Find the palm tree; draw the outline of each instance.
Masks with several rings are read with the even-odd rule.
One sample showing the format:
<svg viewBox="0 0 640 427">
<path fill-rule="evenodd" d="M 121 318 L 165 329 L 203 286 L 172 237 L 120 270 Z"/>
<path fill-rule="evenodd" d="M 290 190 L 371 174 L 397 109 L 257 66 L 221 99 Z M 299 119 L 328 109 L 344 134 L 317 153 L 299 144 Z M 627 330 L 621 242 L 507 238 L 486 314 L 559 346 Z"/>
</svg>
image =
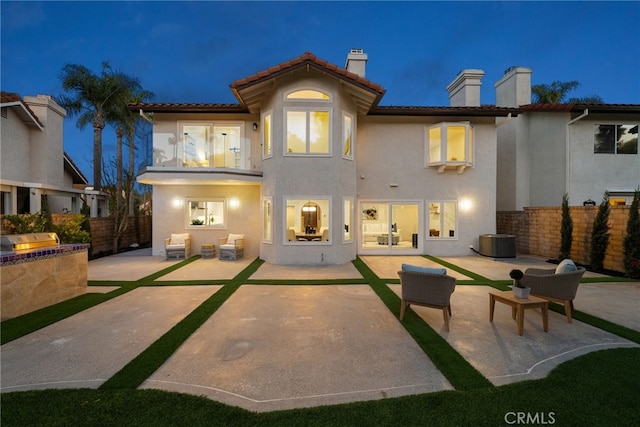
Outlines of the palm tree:
<svg viewBox="0 0 640 427">
<path fill-rule="evenodd" d="M 118 71 L 114 71 L 107 62 L 103 62 L 101 74 L 96 74 L 83 65 L 75 64 L 66 64 L 62 69 L 60 77 L 64 91 L 72 95 L 60 95 L 59 104 L 66 109 L 70 117 L 77 116 L 77 127 L 83 129 L 90 122 L 94 130 L 93 143 L 93 185 L 98 191 L 101 187 L 102 173 L 102 132 L 106 122 L 114 119 L 116 106 L 124 102 L 124 95 L 130 90 L 135 90 L 141 88 L 138 80 Z"/>
<path fill-rule="evenodd" d="M 534 85 L 531 89 L 534 104 L 551 104 L 560 103 L 564 101 L 568 93 L 579 86 L 579 82 L 575 81 L 564 82 L 554 81 L 550 85 L 546 84 Z M 594 94 L 589 96 L 568 99 L 567 103 L 576 104 L 600 104 L 604 103 L 603 99 L 599 96 Z"/>
<path fill-rule="evenodd" d="M 535 85 L 530 88 L 533 96 L 533 104 L 551 104 L 560 103 L 565 97 L 567 93 L 579 86 L 579 82 L 575 81 L 564 82 L 558 81 L 554 81 L 549 85 L 545 84 Z"/>
</svg>

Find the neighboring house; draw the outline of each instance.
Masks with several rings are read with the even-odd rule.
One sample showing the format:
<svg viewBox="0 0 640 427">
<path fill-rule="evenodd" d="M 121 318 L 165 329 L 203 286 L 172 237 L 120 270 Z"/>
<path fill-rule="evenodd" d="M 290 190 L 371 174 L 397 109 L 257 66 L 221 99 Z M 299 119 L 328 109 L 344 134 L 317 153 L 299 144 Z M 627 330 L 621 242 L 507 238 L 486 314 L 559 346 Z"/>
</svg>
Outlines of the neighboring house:
<svg viewBox="0 0 640 427">
<path fill-rule="evenodd" d="M 42 209 L 42 196 L 46 195 L 50 213 L 79 213 L 86 198 L 97 200 L 97 193 L 87 190 L 87 180 L 63 149 L 63 121 L 67 112 L 48 95 L 27 96 L 23 99 L 16 93 L 2 92 L 0 104 L 1 109 L 0 144 L 1 149 L 0 164 L 1 214 L 39 213 Z M 96 201 L 93 209 L 97 211 Z"/>
<path fill-rule="evenodd" d="M 640 105 L 600 104 L 581 105 L 565 104 L 531 104 L 531 69 L 524 67 L 510 67 L 496 84 L 496 105 L 506 107 L 518 107 L 519 115 L 498 126 L 497 211 L 510 211 L 521 210 L 525 207 L 561 206 L 563 194 L 568 194 L 570 205 L 580 205 L 591 200 L 599 204 L 605 192 L 609 192 L 611 203 L 616 204 L 631 204 L 634 189 L 640 188 L 640 156 L 638 152 L 638 126 L 640 122 Z"/>
<path fill-rule="evenodd" d="M 153 255 L 163 255 L 165 238 L 174 233 L 191 233 L 193 253 L 199 253 L 202 243 L 213 243 L 230 233 L 245 233 L 245 255 L 256 256 L 275 264 L 333 264 L 351 261 L 358 255 L 378 254 L 391 255 L 468 255 L 470 245 L 477 245 L 479 234 L 496 233 L 496 173 L 497 151 L 496 123 L 518 115 L 518 109 L 480 105 L 481 70 L 463 70 L 448 87 L 451 103 L 450 107 L 378 106 L 386 90 L 365 78 L 366 53 L 356 48 L 349 53 L 344 69 L 307 53 L 230 84 L 239 104 L 185 104 L 151 103 L 130 104 L 130 108 L 153 121 L 153 162 L 138 177 L 138 182 L 153 185 Z"/>
</svg>

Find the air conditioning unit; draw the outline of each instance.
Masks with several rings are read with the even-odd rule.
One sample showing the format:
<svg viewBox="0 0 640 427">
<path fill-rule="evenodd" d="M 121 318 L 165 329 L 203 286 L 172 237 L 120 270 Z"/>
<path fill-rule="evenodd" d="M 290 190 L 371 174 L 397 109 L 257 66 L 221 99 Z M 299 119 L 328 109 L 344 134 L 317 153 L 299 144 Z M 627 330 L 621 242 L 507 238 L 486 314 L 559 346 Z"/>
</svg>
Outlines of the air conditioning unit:
<svg viewBox="0 0 640 427">
<path fill-rule="evenodd" d="M 504 234 L 484 234 L 479 236 L 479 253 L 484 256 L 499 258 L 516 258 L 516 247 L 515 236 Z"/>
</svg>

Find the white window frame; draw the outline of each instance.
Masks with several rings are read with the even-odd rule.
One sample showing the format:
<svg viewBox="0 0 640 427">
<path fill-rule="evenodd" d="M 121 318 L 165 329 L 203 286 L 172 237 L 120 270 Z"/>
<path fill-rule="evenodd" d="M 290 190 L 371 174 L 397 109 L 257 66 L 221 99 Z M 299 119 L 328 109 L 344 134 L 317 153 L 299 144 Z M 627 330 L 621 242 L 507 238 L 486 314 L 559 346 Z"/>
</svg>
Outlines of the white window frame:
<svg viewBox="0 0 640 427">
<path fill-rule="evenodd" d="M 343 213 L 342 211 L 343 219 L 343 227 L 341 235 L 342 235 L 342 243 L 350 243 L 354 242 L 355 228 L 354 230 L 355 222 L 355 218 L 354 214 L 355 210 L 355 201 L 353 197 L 343 197 Z M 346 206 L 348 202 L 350 205 Z M 349 230 L 347 233 L 347 226 Z"/>
<path fill-rule="evenodd" d="M 269 196 L 262 197 L 261 213 L 262 223 L 262 239 L 263 243 L 273 243 L 273 198 Z"/>
<path fill-rule="evenodd" d="M 179 144 L 177 151 L 181 157 L 179 160 L 179 166 L 184 168 L 203 167 L 207 166 L 189 166 L 185 163 L 189 161 L 187 158 L 187 147 L 185 143 L 185 137 L 184 126 L 200 126 L 209 128 L 209 139 L 205 148 L 207 155 L 206 161 L 210 164 L 211 160 L 213 147 L 213 140 L 214 124 L 213 122 L 191 121 L 177 121 L 177 132 Z"/>
<path fill-rule="evenodd" d="M 272 110 L 270 110 L 265 112 L 262 116 L 261 121 L 262 124 L 261 129 L 262 151 L 262 159 L 271 158 L 273 155 L 273 114 Z M 268 119 L 269 124 L 266 125 Z"/>
<path fill-rule="evenodd" d="M 459 174 L 469 167 L 474 167 L 475 161 L 475 152 L 476 140 L 475 129 L 468 120 L 460 122 L 441 122 L 425 127 L 425 139 L 424 152 L 425 168 L 432 167 L 436 167 L 441 174 L 447 168 L 455 168 Z M 465 127 L 465 145 L 464 149 L 466 158 L 462 159 L 449 159 L 448 132 L 448 127 Z M 436 128 L 440 128 L 440 155 L 436 158 L 431 158 L 431 144 L 429 131 Z"/>
<path fill-rule="evenodd" d="M 427 200 L 426 218 L 425 222 L 426 228 L 425 238 L 428 240 L 434 240 L 438 241 L 447 240 L 451 241 L 459 239 L 460 232 L 459 227 L 459 222 L 460 212 L 458 200 L 436 199 L 438 200 Z M 453 204 L 455 217 L 454 236 L 445 235 L 445 225 L 444 204 Z M 432 204 L 438 204 L 438 208 L 440 217 L 439 222 L 439 226 L 440 236 L 430 236 L 430 226 L 431 224 L 430 217 L 432 209 Z"/>
<path fill-rule="evenodd" d="M 283 156 L 300 157 L 331 157 L 333 144 L 332 141 L 332 134 L 333 108 L 300 107 L 285 107 L 283 117 Z M 315 153 L 310 151 L 309 131 L 310 127 L 310 113 L 314 113 L 316 112 L 327 112 L 329 116 L 327 134 L 328 132 L 328 152 Z M 306 131 L 305 152 L 287 152 L 288 138 L 287 134 L 288 126 L 288 112 L 302 112 L 306 113 Z"/>
<path fill-rule="evenodd" d="M 284 215 L 282 215 L 282 227 L 283 225 L 282 240 L 284 245 L 316 246 L 323 245 L 327 246 L 333 244 L 331 236 L 332 234 L 332 214 L 333 210 L 332 201 L 332 196 L 328 195 L 285 195 L 283 198 L 283 209 Z M 287 208 L 289 200 L 306 201 L 314 202 L 320 200 L 324 200 L 328 202 L 328 211 L 326 214 L 329 223 L 328 228 L 330 232 L 328 241 L 287 241 L 287 231 L 288 227 L 287 220 Z"/>
<path fill-rule="evenodd" d="M 299 87 L 286 92 L 285 91 L 284 98 L 285 102 L 318 102 L 323 103 L 332 102 L 333 98 L 332 94 L 322 89 L 315 87 Z M 327 96 L 327 99 L 315 98 L 289 98 L 292 94 L 301 91 L 312 91 L 320 93 Z"/>
<path fill-rule="evenodd" d="M 223 198 L 195 197 L 187 197 L 184 204 L 185 228 L 190 229 L 227 229 L 228 209 L 228 203 L 227 199 Z M 222 221 L 218 222 L 216 218 L 219 213 L 213 214 L 205 211 L 203 216 L 204 218 L 204 224 L 200 225 L 192 224 L 192 219 L 190 209 L 192 202 L 202 202 L 206 203 L 211 202 L 222 204 Z M 214 215 L 214 223 L 209 223 L 210 215 Z"/>
<path fill-rule="evenodd" d="M 354 154 L 356 138 L 355 131 L 355 116 L 345 111 L 342 111 L 342 146 L 341 150 L 342 158 L 349 160 L 354 160 Z M 350 132 L 350 137 L 351 137 L 349 154 L 345 154 L 346 148 L 347 130 Z M 351 122 L 349 129 L 347 129 L 345 118 L 349 118 Z"/>
</svg>

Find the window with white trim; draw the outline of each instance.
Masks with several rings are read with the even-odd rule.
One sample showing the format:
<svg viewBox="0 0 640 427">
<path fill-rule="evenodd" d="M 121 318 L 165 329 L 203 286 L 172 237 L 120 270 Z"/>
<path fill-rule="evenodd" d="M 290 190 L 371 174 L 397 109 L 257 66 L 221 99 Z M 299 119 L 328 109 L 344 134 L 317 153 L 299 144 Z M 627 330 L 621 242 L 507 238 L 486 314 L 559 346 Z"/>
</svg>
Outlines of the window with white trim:
<svg viewBox="0 0 640 427">
<path fill-rule="evenodd" d="M 226 228 L 227 207 L 225 199 L 188 198 L 185 203 L 186 213 L 186 228 Z"/>
<path fill-rule="evenodd" d="M 262 208 L 263 225 L 262 240 L 268 243 L 272 242 L 273 227 L 272 214 L 272 197 L 263 197 Z"/>
<path fill-rule="evenodd" d="M 330 244 L 331 238 L 330 228 L 331 208 L 331 196 L 284 196 L 285 214 L 285 230 L 283 238 L 285 244 Z"/>
<path fill-rule="evenodd" d="M 272 113 L 269 111 L 263 115 L 262 122 L 262 139 L 263 153 L 262 151 L 263 158 L 267 158 L 272 156 Z"/>
<path fill-rule="evenodd" d="M 353 232 L 354 205 L 353 198 L 343 198 L 343 220 L 344 224 L 343 233 L 343 243 L 352 242 L 354 233 Z"/>
<path fill-rule="evenodd" d="M 294 155 L 298 154 L 309 155 L 326 155 L 331 153 L 330 136 L 330 109 L 325 110 L 301 109 L 286 109 L 285 120 L 286 137 L 285 144 L 285 155 Z"/>
<path fill-rule="evenodd" d="M 355 134 L 354 129 L 354 122 L 353 117 L 350 113 L 343 112 L 343 128 L 342 151 L 342 157 L 346 159 L 353 160 L 354 137 Z"/>
<path fill-rule="evenodd" d="M 457 239 L 458 235 L 458 218 L 457 201 L 428 201 L 428 239 Z"/>
<path fill-rule="evenodd" d="M 426 142 L 425 147 L 426 167 L 437 167 L 439 173 L 443 172 L 447 168 L 453 168 L 457 169 L 458 173 L 462 173 L 467 167 L 472 167 L 474 162 L 474 135 L 473 128 L 469 122 L 444 122 L 431 126 L 426 129 Z"/>
</svg>

